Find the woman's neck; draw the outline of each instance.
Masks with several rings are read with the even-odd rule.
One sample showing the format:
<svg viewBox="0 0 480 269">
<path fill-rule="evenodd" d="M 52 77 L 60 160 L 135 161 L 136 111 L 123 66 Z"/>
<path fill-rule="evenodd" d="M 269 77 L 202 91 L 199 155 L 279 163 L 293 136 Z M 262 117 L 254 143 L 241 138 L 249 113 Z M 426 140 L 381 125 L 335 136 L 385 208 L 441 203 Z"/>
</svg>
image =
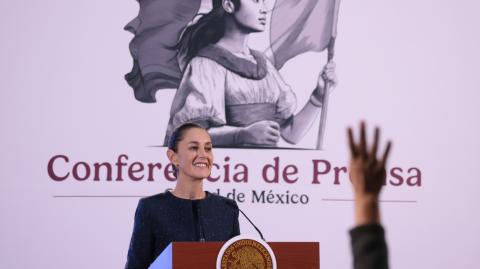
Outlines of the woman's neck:
<svg viewBox="0 0 480 269">
<path fill-rule="evenodd" d="M 186 177 L 180 176 L 177 181 L 176 185 L 172 193 L 174 195 L 177 197 L 184 199 L 201 199 L 205 198 L 206 195 L 203 189 L 203 180 L 199 179 L 188 178 Z"/>
<path fill-rule="evenodd" d="M 243 29 L 233 20 L 227 19 L 225 27 L 225 34 L 216 44 L 224 48 L 233 53 L 240 53 L 249 54 L 249 50 L 247 45 L 248 41 L 248 37 L 249 33 Z"/>
</svg>

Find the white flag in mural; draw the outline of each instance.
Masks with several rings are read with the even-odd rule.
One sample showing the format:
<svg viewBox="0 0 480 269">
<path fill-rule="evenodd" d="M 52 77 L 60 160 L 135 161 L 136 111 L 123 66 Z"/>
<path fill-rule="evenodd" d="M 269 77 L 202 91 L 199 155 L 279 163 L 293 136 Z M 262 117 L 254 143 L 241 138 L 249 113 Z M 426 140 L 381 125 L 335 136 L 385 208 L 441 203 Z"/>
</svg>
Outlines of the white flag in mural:
<svg viewBox="0 0 480 269">
<path fill-rule="evenodd" d="M 155 102 L 155 92 L 159 89 L 172 88 L 176 88 L 180 82 L 181 76 L 181 71 L 177 59 L 176 52 L 173 48 L 186 25 L 194 18 L 201 6 L 201 0 L 152 0 L 148 1 L 138 1 L 140 6 L 138 16 L 133 19 L 129 24 L 125 26 L 125 30 L 132 32 L 135 36 L 130 43 L 130 50 L 133 60 L 133 66 L 131 71 L 125 75 L 125 79 L 134 90 L 135 98 L 140 101 L 145 102 Z"/>
<path fill-rule="evenodd" d="M 272 59 L 277 69 L 281 68 L 288 60 L 302 53 L 309 51 L 321 51 L 327 48 L 331 40 L 336 34 L 336 23 L 338 14 L 339 0 L 277 0 L 274 7 L 271 19 L 270 39 L 273 55 Z"/>
</svg>

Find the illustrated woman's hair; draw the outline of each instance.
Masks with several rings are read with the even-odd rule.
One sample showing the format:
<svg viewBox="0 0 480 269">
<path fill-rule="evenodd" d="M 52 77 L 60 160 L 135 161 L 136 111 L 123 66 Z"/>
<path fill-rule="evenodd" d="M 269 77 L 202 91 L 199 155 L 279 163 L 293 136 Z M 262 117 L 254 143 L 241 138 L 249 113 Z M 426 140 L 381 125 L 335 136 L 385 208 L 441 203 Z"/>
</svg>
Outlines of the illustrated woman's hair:
<svg viewBox="0 0 480 269">
<path fill-rule="evenodd" d="M 182 58 L 185 63 L 187 63 L 203 48 L 211 44 L 217 43 L 225 34 L 225 19 L 229 14 L 224 9 L 222 5 L 222 0 L 212 0 L 212 10 L 204 15 L 195 23 L 186 28 L 181 36 L 179 41 L 176 46 L 178 56 Z M 240 7 L 240 0 L 229 0 L 234 4 L 236 12 Z"/>
</svg>

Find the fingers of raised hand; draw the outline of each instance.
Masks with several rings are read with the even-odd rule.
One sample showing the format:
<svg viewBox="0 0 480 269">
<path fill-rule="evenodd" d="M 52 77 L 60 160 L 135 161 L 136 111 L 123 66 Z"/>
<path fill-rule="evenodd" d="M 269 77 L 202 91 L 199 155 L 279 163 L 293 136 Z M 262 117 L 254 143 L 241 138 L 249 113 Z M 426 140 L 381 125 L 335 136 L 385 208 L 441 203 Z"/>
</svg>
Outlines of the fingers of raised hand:
<svg viewBox="0 0 480 269">
<path fill-rule="evenodd" d="M 355 158 L 357 156 L 358 152 L 357 147 L 355 143 L 353 135 L 353 131 L 351 127 L 348 127 L 348 138 L 350 150 L 352 158 Z"/>
<path fill-rule="evenodd" d="M 388 141 L 384 152 L 382 158 L 380 162 L 381 167 L 385 167 L 386 164 L 389 156 L 389 152 L 390 154 L 392 144 L 391 141 Z"/>
<path fill-rule="evenodd" d="M 360 140 L 358 144 L 355 141 L 355 140 L 352 128 L 348 127 L 348 136 L 350 148 L 352 155 L 352 157 L 360 157 L 363 159 L 367 159 L 368 155 L 367 154 L 367 147 L 366 136 L 365 123 L 362 121 L 360 124 Z"/>
<path fill-rule="evenodd" d="M 380 133 L 380 131 L 378 127 L 375 127 L 374 134 L 374 138 L 372 146 L 370 153 L 370 158 L 374 160 L 376 160 L 377 152 L 378 148 L 378 144 Z"/>
<path fill-rule="evenodd" d="M 366 181 L 367 181 L 365 185 L 366 191 L 371 192 L 378 193 L 383 185 L 384 182 L 386 177 L 386 171 L 384 167 L 376 166 L 370 176 L 366 177 Z"/>
<path fill-rule="evenodd" d="M 386 176 L 386 172 L 385 165 L 391 150 L 391 142 L 387 142 L 385 149 L 381 158 L 377 157 L 379 149 L 380 131 L 379 127 L 375 128 L 373 141 L 370 147 L 368 146 L 367 141 L 366 124 L 363 122 L 360 123 L 359 140 L 355 140 L 352 128 L 348 128 L 348 135 L 349 145 L 352 156 L 350 164 L 350 176 L 355 190 L 360 194 L 365 193 L 378 194 L 384 183 Z"/>
<path fill-rule="evenodd" d="M 359 153 L 361 157 L 365 158 L 367 157 L 367 146 L 366 137 L 365 122 L 362 121 L 360 124 L 360 136 Z"/>
<path fill-rule="evenodd" d="M 385 150 L 381 159 L 377 157 L 380 137 L 380 130 L 377 126 L 374 131 L 374 135 L 373 142 L 370 149 L 368 146 L 366 128 L 366 124 L 362 121 L 360 124 L 360 139 L 357 144 L 354 137 L 353 129 L 349 127 L 347 131 L 348 135 L 349 145 L 352 157 L 360 157 L 363 159 L 368 160 L 370 164 L 375 164 L 379 163 L 382 167 L 386 164 L 389 154 L 391 147 L 391 143 L 389 140 L 386 146 Z"/>
</svg>

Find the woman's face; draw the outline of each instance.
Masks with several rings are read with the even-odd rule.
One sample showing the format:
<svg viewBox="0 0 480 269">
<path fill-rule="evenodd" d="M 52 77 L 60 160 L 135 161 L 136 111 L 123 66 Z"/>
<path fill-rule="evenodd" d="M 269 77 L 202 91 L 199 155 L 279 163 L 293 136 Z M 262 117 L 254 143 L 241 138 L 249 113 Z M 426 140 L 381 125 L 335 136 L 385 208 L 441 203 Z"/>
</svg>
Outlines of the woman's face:
<svg viewBox="0 0 480 269">
<path fill-rule="evenodd" d="M 180 177 L 185 176 L 196 179 L 202 179 L 208 177 L 210 174 L 213 161 L 212 144 L 209 134 L 203 129 L 197 128 L 189 128 L 183 135 L 183 139 L 177 144 L 177 152 L 173 154 L 171 160 L 174 164 L 178 164 L 178 172 Z"/>
<path fill-rule="evenodd" d="M 266 9 L 265 0 L 240 0 L 240 9 L 234 12 L 234 17 L 238 24 L 252 32 L 260 32 L 265 30 L 266 24 Z"/>
</svg>

